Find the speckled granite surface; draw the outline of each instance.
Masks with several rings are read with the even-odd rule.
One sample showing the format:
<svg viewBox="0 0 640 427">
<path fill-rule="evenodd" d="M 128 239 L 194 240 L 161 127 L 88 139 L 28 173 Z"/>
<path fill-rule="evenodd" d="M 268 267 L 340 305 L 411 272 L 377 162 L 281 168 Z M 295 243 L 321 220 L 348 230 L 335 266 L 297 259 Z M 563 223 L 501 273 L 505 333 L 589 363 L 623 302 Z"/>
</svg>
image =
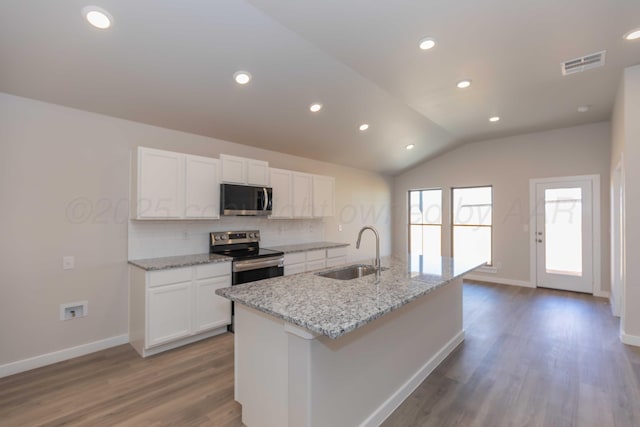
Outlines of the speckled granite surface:
<svg viewBox="0 0 640 427">
<path fill-rule="evenodd" d="M 319 276 L 314 273 L 306 273 L 243 284 L 217 290 L 217 294 L 234 301 L 248 306 L 319 334 L 335 339 L 376 319 L 448 283 L 452 280 L 484 264 L 477 262 L 467 262 L 441 257 L 421 261 L 417 258 L 409 261 L 395 258 L 383 259 L 382 266 L 390 267 L 377 278 L 373 275 L 346 281 L 331 279 Z"/>
<path fill-rule="evenodd" d="M 166 257 L 135 260 L 128 260 L 129 264 L 136 266 L 145 270 L 159 270 L 175 268 L 186 267 L 201 264 L 224 262 L 231 262 L 231 258 L 225 256 L 206 253 L 204 254 L 199 254 L 179 256 Z"/>
<path fill-rule="evenodd" d="M 314 242 L 310 243 L 294 244 L 289 245 L 273 246 L 269 246 L 268 249 L 271 249 L 281 251 L 285 253 L 289 253 L 302 252 L 319 249 L 325 249 L 341 247 L 346 247 L 350 245 L 348 243 L 326 242 Z"/>
</svg>

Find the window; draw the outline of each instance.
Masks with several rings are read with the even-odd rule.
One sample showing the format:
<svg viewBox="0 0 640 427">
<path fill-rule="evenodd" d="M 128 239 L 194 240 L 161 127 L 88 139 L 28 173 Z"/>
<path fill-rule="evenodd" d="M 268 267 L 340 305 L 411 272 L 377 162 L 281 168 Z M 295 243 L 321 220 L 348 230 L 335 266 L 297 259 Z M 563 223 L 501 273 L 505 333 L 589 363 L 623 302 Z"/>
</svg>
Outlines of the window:
<svg viewBox="0 0 640 427">
<path fill-rule="evenodd" d="M 409 191 L 409 252 L 414 255 L 421 255 L 429 257 L 434 256 L 441 256 L 442 203 L 442 189 L 432 189 L 430 190 L 415 190 Z"/>
<path fill-rule="evenodd" d="M 453 258 L 474 259 L 480 258 L 491 266 L 492 262 L 492 186 L 457 188 L 452 188 L 452 214 Z"/>
</svg>

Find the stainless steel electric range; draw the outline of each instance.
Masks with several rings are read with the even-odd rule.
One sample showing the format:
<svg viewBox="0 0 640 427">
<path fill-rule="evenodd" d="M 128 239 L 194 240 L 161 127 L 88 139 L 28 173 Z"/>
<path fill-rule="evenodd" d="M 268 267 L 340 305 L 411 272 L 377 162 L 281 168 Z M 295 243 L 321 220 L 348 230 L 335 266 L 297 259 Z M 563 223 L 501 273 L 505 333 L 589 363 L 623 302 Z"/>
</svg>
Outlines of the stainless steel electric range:
<svg viewBox="0 0 640 427">
<path fill-rule="evenodd" d="M 236 285 L 284 275 L 284 252 L 259 248 L 260 233 L 257 229 L 249 231 L 236 231 L 214 232 L 210 233 L 210 253 L 232 257 L 232 285 Z M 229 330 L 233 332 L 233 322 Z M 233 304 L 232 306 L 232 317 L 233 315 Z"/>
</svg>

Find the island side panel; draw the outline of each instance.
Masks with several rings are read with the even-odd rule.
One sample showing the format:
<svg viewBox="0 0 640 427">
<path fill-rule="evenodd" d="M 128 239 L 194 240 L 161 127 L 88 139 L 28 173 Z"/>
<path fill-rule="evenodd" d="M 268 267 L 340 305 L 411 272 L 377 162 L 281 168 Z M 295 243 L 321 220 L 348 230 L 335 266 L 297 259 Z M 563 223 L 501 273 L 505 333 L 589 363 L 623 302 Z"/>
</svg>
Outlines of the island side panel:
<svg viewBox="0 0 640 427">
<path fill-rule="evenodd" d="M 398 310 L 384 316 L 336 340 L 332 340 L 323 336 L 311 341 L 310 356 L 310 412 L 309 417 L 311 426 L 351 426 L 366 425 L 377 426 L 430 374 L 463 339 L 462 308 L 462 279 L 458 279 L 406 305 Z"/>
<path fill-rule="evenodd" d="M 280 427 L 287 426 L 288 394 L 288 337 L 283 328 L 284 322 L 268 315 L 240 304 L 235 305 L 235 324 L 234 347 L 235 355 L 235 398 L 242 406 L 242 422 L 248 427 L 258 426 L 271 427 Z"/>
<path fill-rule="evenodd" d="M 351 332 L 336 340 L 321 336 L 291 332 L 293 328 L 286 328 L 284 321 L 240 304 L 236 305 L 235 351 L 236 355 L 236 399 L 242 406 L 242 420 L 247 427 L 279 427 L 379 425 L 463 339 L 462 322 L 462 280 L 458 278 L 426 295 Z"/>
</svg>

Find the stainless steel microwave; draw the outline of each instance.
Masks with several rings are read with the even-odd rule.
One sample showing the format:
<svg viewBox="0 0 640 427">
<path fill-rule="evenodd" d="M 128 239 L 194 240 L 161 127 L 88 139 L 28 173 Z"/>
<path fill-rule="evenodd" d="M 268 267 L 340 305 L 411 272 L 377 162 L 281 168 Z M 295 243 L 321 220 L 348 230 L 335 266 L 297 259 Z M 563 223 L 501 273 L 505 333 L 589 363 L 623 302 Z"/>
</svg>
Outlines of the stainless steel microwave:
<svg viewBox="0 0 640 427">
<path fill-rule="evenodd" d="M 268 187 L 249 186 L 245 185 L 221 184 L 220 191 L 220 213 L 224 216 L 249 216 L 270 215 L 272 212 L 272 188 Z"/>
</svg>

